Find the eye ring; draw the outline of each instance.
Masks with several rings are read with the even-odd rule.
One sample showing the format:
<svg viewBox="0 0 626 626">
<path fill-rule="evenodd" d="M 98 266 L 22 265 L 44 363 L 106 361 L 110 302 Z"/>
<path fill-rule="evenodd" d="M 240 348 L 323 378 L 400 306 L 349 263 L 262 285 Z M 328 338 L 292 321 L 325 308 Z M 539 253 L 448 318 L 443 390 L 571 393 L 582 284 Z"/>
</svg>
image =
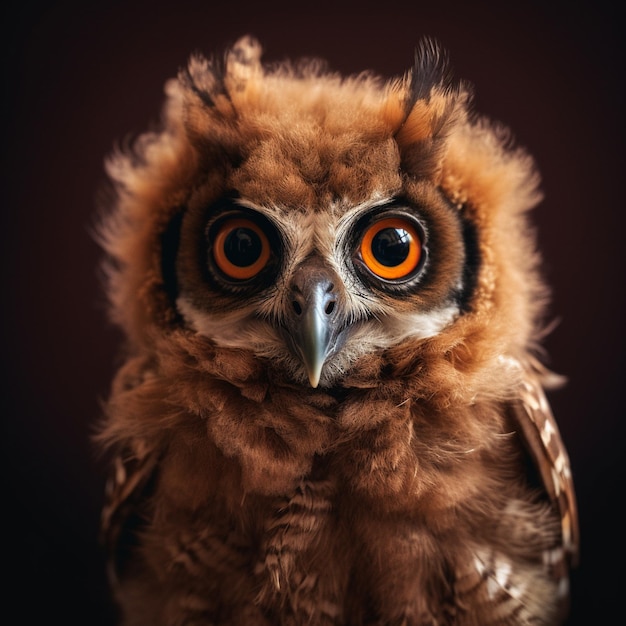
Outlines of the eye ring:
<svg viewBox="0 0 626 626">
<path fill-rule="evenodd" d="M 411 275 L 419 268 L 422 257 L 422 238 L 419 230 L 412 221 L 406 218 L 393 216 L 379 220 L 368 226 L 361 240 L 359 248 L 360 257 L 367 269 L 378 277 L 387 280 L 399 280 L 404 279 Z"/>
<path fill-rule="evenodd" d="M 246 280 L 252 278 L 262 271 L 270 260 L 271 252 L 270 244 L 267 236 L 261 227 L 251 219 L 243 218 L 228 218 L 220 226 L 215 237 L 212 253 L 215 264 L 229 279 L 240 280 Z"/>
</svg>

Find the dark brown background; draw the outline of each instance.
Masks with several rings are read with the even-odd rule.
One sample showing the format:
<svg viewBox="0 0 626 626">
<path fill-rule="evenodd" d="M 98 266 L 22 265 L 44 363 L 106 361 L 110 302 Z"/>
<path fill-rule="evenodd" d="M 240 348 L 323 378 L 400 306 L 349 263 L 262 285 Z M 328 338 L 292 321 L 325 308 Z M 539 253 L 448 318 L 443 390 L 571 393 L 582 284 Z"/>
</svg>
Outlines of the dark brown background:
<svg viewBox="0 0 626 626">
<path fill-rule="evenodd" d="M 17 611 L 11 623 L 111 626 L 113 616 L 106 598 L 102 563 L 96 537 L 104 478 L 89 439 L 114 366 L 118 334 L 106 325 L 96 272 L 99 252 L 90 235 L 95 195 L 103 177 L 103 159 L 116 141 L 143 130 L 158 118 L 164 84 L 196 49 L 212 55 L 244 33 L 254 33 L 264 42 L 267 57 L 324 55 L 335 69 L 349 73 L 369 68 L 384 74 L 401 74 L 411 65 L 414 47 L 420 35 L 434 35 L 448 48 L 458 75 L 475 83 L 477 108 L 512 127 L 519 141 L 535 155 L 544 178 L 545 201 L 535 215 L 548 278 L 554 287 L 552 314 L 562 321 L 547 341 L 552 367 L 569 378 L 568 388 L 549 394 L 572 459 L 582 522 L 582 564 L 573 576 L 573 615 L 569 624 L 612 624 L 611 609 L 622 605 L 624 524 L 618 513 L 618 499 L 624 495 L 624 290 L 624 131 L 623 48 L 617 41 L 620 21 L 601 3 L 549 3 L 529 0 L 523 4 L 456 2 L 425 3 L 363 2 L 353 5 L 322 1 L 295 8 L 296 3 L 232 3 L 216 9 L 200 1 L 87 3 L 69 0 L 3 7 L 2 192 L 2 337 L 0 345 L 4 368 L 2 402 L 3 517 L 8 531 L 2 535 L 1 569 L 10 582 L 3 612 Z"/>
</svg>

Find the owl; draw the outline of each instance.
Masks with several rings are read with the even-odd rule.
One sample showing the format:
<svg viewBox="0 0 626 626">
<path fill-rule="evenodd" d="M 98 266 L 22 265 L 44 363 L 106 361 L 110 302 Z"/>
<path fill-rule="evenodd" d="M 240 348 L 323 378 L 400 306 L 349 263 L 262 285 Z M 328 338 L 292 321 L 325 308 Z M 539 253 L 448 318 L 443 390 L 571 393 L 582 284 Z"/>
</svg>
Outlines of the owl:
<svg viewBox="0 0 626 626">
<path fill-rule="evenodd" d="M 371 72 L 342 77 L 320 60 L 262 62 L 260 42 L 246 35 L 219 56 L 193 55 L 167 87 L 160 126 L 113 152 L 105 163 L 113 192 L 98 219 L 109 314 L 124 336 L 119 363 L 94 437 L 111 470 L 101 522 L 111 588 L 124 626 L 418 626 L 557 625 L 566 619 L 569 601 L 568 578 L 578 556 L 578 522 L 570 462 L 544 392 L 561 379 L 548 369 L 543 349 L 549 294 L 528 213 L 542 198 L 535 163 L 503 127 L 473 112 L 471 85 L 454 78 L 445 50 L 432 38 L 418 41 L 412 69 L 387 79 Z"/>
</svg>

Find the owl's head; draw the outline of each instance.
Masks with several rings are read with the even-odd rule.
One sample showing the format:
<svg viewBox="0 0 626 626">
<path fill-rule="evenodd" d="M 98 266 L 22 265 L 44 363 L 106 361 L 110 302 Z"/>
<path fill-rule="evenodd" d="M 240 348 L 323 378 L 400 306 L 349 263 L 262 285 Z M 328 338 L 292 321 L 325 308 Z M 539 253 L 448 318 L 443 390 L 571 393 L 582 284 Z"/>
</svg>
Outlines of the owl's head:
<svg viewBox="0 0 626 626">
<path fill-rule="evenodd" d="M 279 370 L 295 385 L 333 387 L 373 356 L 379 359 L 403 349 L 405 367 L 420 368 L 425 351 L 438 352 L 463 367 L 524 350 L 535 335 L 544 300 L 534 243 L 524 213 L 540 199 L 532 160 L 521 150 L 512 148 L 506 131 L 471 113 L 468 86 L 451 81 L 443 52 L 430 40 L 420 43 L 413 68 L 403 76 L 386 81 L 369 73 L 346 78 L 329 72 L 318 62 L 263 66 L 259 43 L 247 36 L 236 43 L 222 61 L 194 56 L 174 80 L 168 82 L 162 129 L 142 135 L 131 151 L 119 151 L 108 160 L 108 171 L 117 189 L 115 204 L 102 229 L 104 245 L 109 253 L 108 287 L 114 319 L 124 328 L 134 349 L 148 352 L 157 340 L 180 338 L 250 355 L 272 371 Z"/>
</svg>

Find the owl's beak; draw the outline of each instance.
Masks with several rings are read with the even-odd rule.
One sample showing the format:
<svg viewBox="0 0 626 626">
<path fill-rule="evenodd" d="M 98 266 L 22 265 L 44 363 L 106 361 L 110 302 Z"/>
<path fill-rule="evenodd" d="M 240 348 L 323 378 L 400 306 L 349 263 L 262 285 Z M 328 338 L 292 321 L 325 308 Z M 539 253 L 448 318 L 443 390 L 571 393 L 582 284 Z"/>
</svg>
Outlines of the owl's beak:
<svg viewBox="0 0 626 626">
<path fill-rule="evenodd" d="M 293 350 L 302 361 L 306 369 L 311 386 L 316 389 L 320 380 L 323 367 L 329 356 L 333 354 L 339 346 L 341 334 L 341 324 L 338 297 L 339 278 L 333 270 L 324 266 L 320 260 L 313 258 L 306 261 L 297 269 L 291 282 L 290 295 L 290 309 L 286 322 L 286 326 Z"/>
</svg>

